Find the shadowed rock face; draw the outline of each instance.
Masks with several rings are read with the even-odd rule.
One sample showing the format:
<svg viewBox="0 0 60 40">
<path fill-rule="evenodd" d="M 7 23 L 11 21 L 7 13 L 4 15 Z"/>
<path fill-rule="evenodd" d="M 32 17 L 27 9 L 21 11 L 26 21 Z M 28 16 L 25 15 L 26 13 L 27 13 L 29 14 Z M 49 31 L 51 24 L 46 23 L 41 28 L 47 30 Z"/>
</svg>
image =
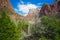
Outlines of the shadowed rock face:
<svg viewBox="0 0 60 40">
<path fill-rule="evenodd" d="M 59 11 L 60 13 L 60 1 L 57 0 L 54 4 L 48 5 L 49 4 L 44 4 L 40 11 L 40 17 L 44 15 L 47 16 L 54 15 L 58 13 Z"/>
<path fill-rule="evenodd" d="M 0 0 L 0 10 L 2 8 L 6 8 L 8 10 L 12 12 L 14 12 L 14 10 L 11 4 L 10 5 L 10 0 Z"/>
</svg>

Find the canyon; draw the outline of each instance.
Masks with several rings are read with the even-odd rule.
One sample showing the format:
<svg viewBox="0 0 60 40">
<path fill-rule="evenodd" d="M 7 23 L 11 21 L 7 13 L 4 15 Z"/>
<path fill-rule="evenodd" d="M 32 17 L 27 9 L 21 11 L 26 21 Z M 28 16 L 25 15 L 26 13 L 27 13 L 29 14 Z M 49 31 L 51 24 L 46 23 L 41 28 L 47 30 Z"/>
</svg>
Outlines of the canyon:
<svg viewBox="0 0 60 40">
<path fill-rule="evenodd" d="M 52 4 L 44 4 L 41 8 L 31 9 L 29 10 L 28 15 L 24 16 L 20 15 L 16 13 L 15 13 L 14 9 L 11 4 L 10 1 L 11 0 L 0 0 L 0 10 L 3 9 L 7 10 L 7 12 L 10 18 L 14 20 L 18 20 L 23 19 L 27 21 L 31 20 L 35 20 L 35 18 L 43 16 L 50 16 L 53 15 L 51 16 L 56 15 L 60 12 L 60 0 L 55 0 L 57 1 Z"/>
</svg>

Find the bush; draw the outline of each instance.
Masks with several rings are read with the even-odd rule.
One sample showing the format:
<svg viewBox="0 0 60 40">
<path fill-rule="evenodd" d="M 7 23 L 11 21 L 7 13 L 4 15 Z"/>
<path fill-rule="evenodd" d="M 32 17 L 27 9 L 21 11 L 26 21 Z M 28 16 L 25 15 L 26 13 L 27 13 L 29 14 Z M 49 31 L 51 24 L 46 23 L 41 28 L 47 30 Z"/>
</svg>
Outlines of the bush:
<svg viewBox="0 0 60 40">
<path fill-rule="evenodd" d="M 60 37 L 56 35 L 60 35 L 60 19 L 54 18 L 52 18 L 44 16 L 43 18 L 42 16 L 42 24 L 43 24 L 45 28 L 44 32 L 45 30 L 45 37 L 46 37 L 53 40 L 57 40 L 57 38 L 60 38 Z"/>
<path fill-rule="evenodd" d="M 28 31 L 28 24 L 24 22 L 20 21 L 19 20 L 17 27 L 17 28 L 19 31 L 20 36 L 19 34 L 20 40 L 23 40 L 26 33 L 27 35 Z"/>
<path fill-rule="evenodd" d="M 17 32 L 18 31 L 15 24 L 12 22 L 11 21 L 9 17 L 7 16 L 5 11 L 2 11 L 0 19 L 0 40 L 18 40 L 19 38 L 18 39 L 19 35 Z"/>
</svg>

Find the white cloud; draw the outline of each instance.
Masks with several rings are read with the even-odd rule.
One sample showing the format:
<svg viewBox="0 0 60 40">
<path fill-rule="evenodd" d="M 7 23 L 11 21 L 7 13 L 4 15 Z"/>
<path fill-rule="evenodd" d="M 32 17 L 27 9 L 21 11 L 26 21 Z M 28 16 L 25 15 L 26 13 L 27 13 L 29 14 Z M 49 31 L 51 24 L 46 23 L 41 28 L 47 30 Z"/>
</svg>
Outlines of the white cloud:
<svg viewBox="0 0 60 40">
<path fill-rule="evenodd" d="M 37 5 L 29 3 L 29 1 L 27 4 L 23 4 L 25 3 L 21 0 L 19 4 L 17 5 L 17 9 L 15 9 L 16 12 L 21 14 L 26 15 L 28 14 L 29 10 L 30 9 L 34 9 L 38 7 Z M 23 13 L 21 13 L 21 12 L 22 12 Z"/>
<path fill-rule="evenodd" d="M 33 9 L 37 8 L 37 6 L 33 4 L 25 4 L 27 5 L 23 4 L 20 4 L 17 6 L 20 12 L 21 11 L 24 13 L 28 13 L 29 11 L 29 9 Z"/>
</svg>

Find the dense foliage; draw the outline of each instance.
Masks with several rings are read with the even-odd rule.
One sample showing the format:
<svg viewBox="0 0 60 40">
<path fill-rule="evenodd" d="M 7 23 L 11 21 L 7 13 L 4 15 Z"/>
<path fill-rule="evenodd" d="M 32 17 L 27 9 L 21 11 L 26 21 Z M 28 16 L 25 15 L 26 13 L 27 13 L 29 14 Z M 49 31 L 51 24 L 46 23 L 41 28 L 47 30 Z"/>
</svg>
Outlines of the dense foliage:
<svg viewBox="0 0 60 40">
<path fill-rule="evenodd" d="M 49 40 L 49 39 L 52 40 L 60 40 L 60 19 L 54 18 L 52 18 L 44 16 L 43 18 L 42 16 L 42 24 L 43 24 L 45 28 L 44 31 L 45 31 L 44 36 L 45 37 Z"/>
<path fill-rule="evenodd" d="M 42 16 L 40 20 L 41 20 L 41 22 L 37 23 L 37 21 L 36 22 L 37 24 L 34 24 L 32 25 L 32 24 L 28 24 L 24 22 L 21 20 L 16 24 L 9 17 L 9 16 L 7 16 L 7 12 L 4 11 L 2 11 L 0 16 L 0 40 L 60 40 L 60 18 L 55 18 L 55 17 L 46 17 L 46 16 L 43 16 L 43 17 Z M 28 30 L 29 30 L 29 33 L 28 33 Z M 31 34 L 30 36 L 29 34 Z M 16 26 L 16 25 L 18 25 Z M 38 19 L 37 19 L 38 20 Z M 28 36 L 27 36 L 28 35 Z"/>
<path fill-rule="evenodd" d="M 14 25 L 14 21 L 13 23 L 7 15 L 5 14 L 8 14 L 4 11 L 2 11 L 0 17 L 0 40 L 18 40 L 19 38 L 18 39 L 19 36 L 17 32 L 18 31 L 15 24 Z"/>
<path fill-rule="evenodd" d="M 15 23 L 12 19 L 8 18 L 10 17 L 8 16 L 6 11 L 1 11 L 0 14 L 0 40 L 23 40 L 25 32 L 27 35 L 28 31 L 27 28 L 28 30 L 28 24 L 22 21 L 20 21 L 16 24 L 15 25 L 16 21 Z M 16 27 L 16 25 L 17 25 L 17 26 Z"/>
<path fill-rule="evenodd" d="M 19 36 L 20 40 L 23 40 L 25 35 L 24 36 L 25 32 L 27 35 L 28 29 L 27 31 L 28 27 L 28 24 L 24 22 L 20 21 L 19 21 L 17 25 L 18 33 L 19 31 Z"/>
<path fill-rule="evenodd" d="M 43 16 L 40 20 L 42 21 L 34 26 L 33 25 L 31 31 L 32 29 L 32 35 L 28 36 L 27 39 L 30 40 L 28 39 L 33 40 L 60 40 L 60 19 L 59 18 L 51 17 Z M 37 25 L 38 25 L 38 26 L 37 27 Z"/>
</svg>

